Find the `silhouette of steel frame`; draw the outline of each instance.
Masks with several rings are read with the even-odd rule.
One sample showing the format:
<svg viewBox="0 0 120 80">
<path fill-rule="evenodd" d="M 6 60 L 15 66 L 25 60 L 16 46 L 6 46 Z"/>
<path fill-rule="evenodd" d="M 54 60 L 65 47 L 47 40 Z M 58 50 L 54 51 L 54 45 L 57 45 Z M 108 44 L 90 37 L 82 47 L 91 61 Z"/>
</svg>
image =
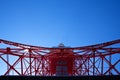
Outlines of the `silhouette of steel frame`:
<svg viewBox="0 0 120 80">
<path fill-rule="evenodd" d="M 108 47 L 115 44 L 120 44 L 120 39 L 108 42 L 92 45 L 88 46 L 78 47 L 72 47 L 74 48 L 68 47 L 55 47 L 50 48 L 46 47 L 35 46 L 24 44 L 14 42 L 1 39 L 0 40 L 0 44 L 5 44 L 15 46 L 15 48 L 12 47 L 0 48 L 0 60 L 7 65 L 5 73 L 1 75 L 13 75 L 12 72 L 13 70 L 16 76 L 17 75 L 26 75 L 26 76 L 30 75 L 49 76 L 55 76 L 55 74 L 53 70 L 51 70 L 51 65 L 50 67 L 51 62 L 51 58 L 58 56 L 58 57 L 62 55 L 62 57 L 63 57 L 67 56 L 72 58 L 73 60 L 72 71 L 70 74 L 70 76 L 91 75 L 120 75 L 120 71 L 119 67 L 116 66 L 119 65 L 120 65 L 120 58 L 117 60 L 113 62 L 113 55 L 115 55 L 120 56 L 120 47 L 114 48 L 116 47 Z M 15 56 L 18 58 L 12 63 L 10 63 L 10 56 Z M 59 55 L 54 55 L 57 54 Z M 7 57 L 2 57 L 5 56 Z M 2 64 L 1 62 L 0 64 Z M 107 65 L 107 69 L 106 67 Z M 20 68 L 17 68 L 18 67 Z"/>
</svg>

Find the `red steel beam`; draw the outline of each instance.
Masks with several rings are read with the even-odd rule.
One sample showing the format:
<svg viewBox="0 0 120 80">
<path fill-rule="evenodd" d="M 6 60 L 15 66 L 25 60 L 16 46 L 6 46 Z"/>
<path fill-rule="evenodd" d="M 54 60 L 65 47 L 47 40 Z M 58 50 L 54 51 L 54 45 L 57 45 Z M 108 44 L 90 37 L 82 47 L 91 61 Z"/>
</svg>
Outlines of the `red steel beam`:
<svg viewBox="0 0 120 80">
<path fill-rule="evenodd" d="M 113 69 L 116 73 L 116 74 L 120 75 L 120 71 L 116 67 L 117 64 L 120 64 L 120 59 L 116 60 L 113 65 L 112 60 L 114 58 L 110 58 L 114 55 L 119 55 L 120 53 L 120 47 L 116 48 L 112 47 L 112 48 L 107 46 L 109 46 L 120 43 L 120 39 L 108 42 L 92 45 L 88 46 L 78 47 L 70 48 L 72 47 L 67 47 L 61 46 L 63 47 L 59 47 L 53 48 L 55 47 L 50 48 L 46 47 L 35 46 L 24 44 L 13 42 L 1 39 L 0 40 L 0 45 L 1 43 L 9 45 L 16 46 L 16 48 L 0 48 L 0 60 L 2 60 L 7 66 L 8 64 L 8 70 L 3 74 L 5 75 L 9 75 L 10 71 L 14 70 L 18 75 L 36 75 L 47 76 L 51 76 L 55 75 L 54 71 L 53 73 L 50 66 L 52 63 L 51 59 L 52 60 L 59 59 L 69 60 L 68 58 L 74 59 L 73 60 L 73 65 L 72 71 L 70 75 L 77 75 L 75 76 L 84 75 L 112 75 L 111 69 L 112 71 Z M 12 65 L 9 61 L 10 60 L 8 56 L 7 57 L 7 59 L 5 59 L 4 55 L 17 56 L 17 59 Z M 17 68 L 15 66 L 19 64 L 20 66 L 19 72 Z M 108 67 L 108 69 L 106 70 L 104 69 L 105 65 L 104 65 L 105 63 Z M 73 52 L 76 50 L 78 50 L 78 52 Z M 47 50 L 49 51 L 46 51 Z"/>
</svg>

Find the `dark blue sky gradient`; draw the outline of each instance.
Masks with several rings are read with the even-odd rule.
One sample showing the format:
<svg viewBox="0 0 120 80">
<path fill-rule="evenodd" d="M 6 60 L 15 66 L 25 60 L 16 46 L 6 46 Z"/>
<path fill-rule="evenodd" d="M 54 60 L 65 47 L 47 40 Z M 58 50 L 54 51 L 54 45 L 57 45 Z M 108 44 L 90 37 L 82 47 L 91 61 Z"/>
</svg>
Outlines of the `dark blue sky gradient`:
<svg viewBox="0 0 120 80">
<path fill-rule="evenodd" d="M 49 47 L 56 46 L 60 43 L 62 42 L 63 43 L 67 46 L 82 46 L 94 44 L 113 40 L 118 39 L 120 38 L 120 0 L 0 0 L 0 38 L 12 41 L 28 44 Z"/>
</svg>

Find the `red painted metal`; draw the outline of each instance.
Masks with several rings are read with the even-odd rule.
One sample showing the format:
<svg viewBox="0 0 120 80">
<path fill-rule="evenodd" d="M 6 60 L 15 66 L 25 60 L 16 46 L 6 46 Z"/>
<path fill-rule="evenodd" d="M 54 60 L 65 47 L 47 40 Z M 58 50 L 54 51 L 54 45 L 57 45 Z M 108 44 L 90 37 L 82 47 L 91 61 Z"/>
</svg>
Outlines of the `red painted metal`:
<svg viewBox="0 0 120 80">
<path fill-rule="evenodd" d="M 0 42 L 1 46 L 3 44 L 11 46 L 9 47 L 6 46 L 5 48 L 1 47 L 0 50 L 0 62 L 1 66 L 4 65 L 4 67 L 0 67 L 0 70 L 3 70 L 3 72 L 0 72 L 0 75 L 30 75 L 49 76 L 66 76 L 92 75 L 120 75 L 120 45 L 117 47 L 111 47 L 116 44 L 120 44 L 120 39 L 112 41 L 94 45 L 79 47 L 66 47 L 62 44 L 61 44 L 57 47 L 51 47 L 53 48 L 35 46 L 24 44 L 14 42 L 1 39 L 0 38 Z"/>
</svg>

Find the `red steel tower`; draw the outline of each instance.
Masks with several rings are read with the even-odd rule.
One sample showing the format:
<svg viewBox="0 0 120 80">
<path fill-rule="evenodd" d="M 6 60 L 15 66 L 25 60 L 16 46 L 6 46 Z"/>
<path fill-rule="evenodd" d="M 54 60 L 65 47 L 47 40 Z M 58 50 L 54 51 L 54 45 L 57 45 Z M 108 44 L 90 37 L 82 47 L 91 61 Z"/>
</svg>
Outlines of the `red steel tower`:
<svg viewBox="0 0 120 80">
<path fill-rule="evenodd" d="M 88 46 L 78 47 L 67 47 L 62 44 L 62 43 L 57 47 L 50 47 L 52 48 L 45 47 L 35 46 L 24 44 L 14 42 L 1 39 L 0 40 L 0 75 L 30 75 L 49 76 L 67 76 L 94 75 L 120 75 L 120 39 L 108 42 L 92 45 Z"/>
</svg>

